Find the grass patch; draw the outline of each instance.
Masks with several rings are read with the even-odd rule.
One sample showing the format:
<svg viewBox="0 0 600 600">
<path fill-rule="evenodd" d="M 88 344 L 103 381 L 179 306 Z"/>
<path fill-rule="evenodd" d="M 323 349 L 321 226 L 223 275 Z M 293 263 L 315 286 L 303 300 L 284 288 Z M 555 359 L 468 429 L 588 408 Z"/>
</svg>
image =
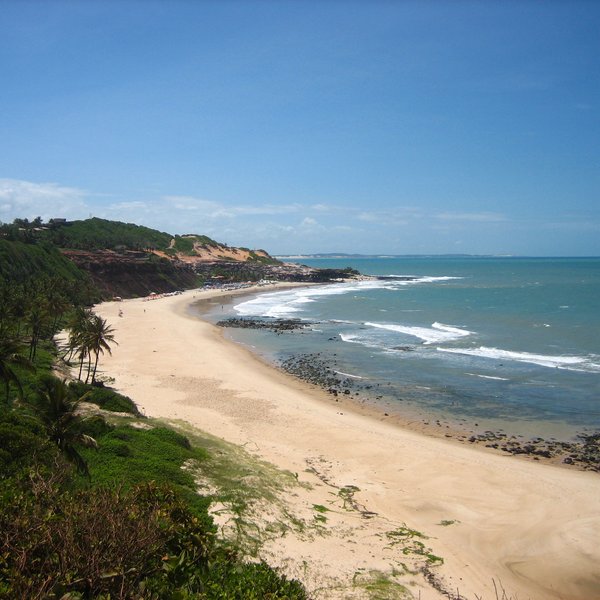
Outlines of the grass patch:
<svg viewBox="0 0 600 600">
<path fill-rule="evenodd" d="M 389 541 L 388 547 L 400 546 L 401 550 L 404 555 L 411 555 L 425 558 L 426 566 L 440 565 L 444 562 L 442 558 L 433 554 L 431 549 L 426 546 L 420 539 L 426 540 L 429 537 L 420 532 L 403 525 L 385 534 Z"/>
<path fill-rule="evenodd" d="M 173 249 L 177 252 L 191 256 L 195 255 L 196 253 L 194 249 L 194 239 L 180 236 L 176 235 L 174 239 L 174 244 Z"/>
<path fill-rule="evenodd" d="M 342 499 L 343 503 L 343 508 L 347 510 L 356 510 L 355 505 L 354 494 L 360 490 L 357 486 L 351 485 L 341 487 L 338 492 L 338 496 Z"/>
<path fill-rule="evenodd" d="M 178 432 L 163 426 L 158 426 L 148 429 L 139 429 L 128 424 L 102 425 L 100 419 L 93 417 L 85 422 L 89 434 L 94 436 L 98 443 L 98 449 L 82 449 L 81 452 L 88 464 L 92 485 L 110 487 L 121 486 L 127 489 L 146 482 L 153 482 L 159 485 L 168 485 L 180 492 L 197 511 L 205 511 L 211 500 L 196 494 L 196 479 L 186 465 L 200 463 L 207 460 L 209 454 L 201 448 L 193 448 L 187 438 Z M 80 478 L 79 487 L 86 487 L 88 483 Z"/>
<path fill-rule="evenodd" d="M 365 590 L 370 598 L 374 600 L 407 600 L 414 597 L 405 586 L 394 580 L 394 577 L 399 574 L 394 570 L 390 573 L 386 573 L 376 570 L 358 570 L 353 577 L 353 587 Z"/>
<path fill-rule="evenodd" d="M 86 398 L 87 402 L 94 404 L 106 411 L 127 413 L 138 416 L 140 415 L 138 408 L 131 398 L 123 395 L 108 387 L 88 385 L 80 381 L 72 381 L 68 385 L 79 398 L 87 393 L 89 394 Z"/>
<path fill-rule="evenodd" d="M 190 441 L 193 447 L 202 449 L 209 455 L 206 459 L 195 463 L 188 471 L 195 476 L 200 492 L 204 488 L 210 491 L 217 510 L 212 512 L 221 525 L 224 535 L 246 554 L 256 556 L 260 548 L 267 540 L 283 536 L 289 531 L 312 534 L 308 523 L 290 513 L 283 496 L 286 492 L 304 484 L 298 481 L 296 474 L 278 469 L 273 465 L 252 456 L 241 447 L 229 443 L 183 424 L 177 423 L 177 427 Z"/>
<path fill-rule="evenodd" d="M 438 525 L 446 527 L 455 524 L 460 522 L 456 520 L 455 520 L 442 520 Z"/>
</svg>

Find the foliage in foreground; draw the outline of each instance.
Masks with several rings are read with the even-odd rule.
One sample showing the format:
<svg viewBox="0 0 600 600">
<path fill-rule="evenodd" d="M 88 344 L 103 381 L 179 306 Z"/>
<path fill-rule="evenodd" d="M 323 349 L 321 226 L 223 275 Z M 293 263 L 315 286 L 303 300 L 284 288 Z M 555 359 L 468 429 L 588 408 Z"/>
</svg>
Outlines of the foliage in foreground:
<svg viewBox="0 0 600 600">
<path fill-rule="evenodd" d="M 304 600 L 306 596 L 301 584 L 279 575 L 267 565 L 250 563 L 235 549 L 216 538 L 214 524 L 207 511 L 212 498 L 198 496 L 193 474 L 184 468 L 190 461 L 200 465 L 209 452 L 192 446 L 186 437 L 170 429 L 146 424 L 147 430 L 107 422 L 100 415 L 90 416 L 81 411 L 81 399 L 96 404 L 104 410 L 140 415 L 133 401 L 103 386 L 74 382 L 69 385 L 50 374 L 57 355 L 53 337 L 64 324 L 81 314 L 92 321 L 94 316 L 82 307 L 95 297 L 88 280 L 55 249 L 37 239 L 38 222 L 0 226 L 0 243 L 0 600 L 16 599 L 73 600 L 78 598 L 127 599 Z M 109 350 L 113 332 L 98 319 L 94 337 L 84 327 L 67 350 L 88 364 L 87 374 L 93 383 L 99 354 Z M 147 230 L 123 224 L 132 246 L 146 247 L 163 241 L 149 237 Z M 93 221 L 97 242 L 107 235 L 105 222 Z M 75 225 L 70 231 L 72 242 L 88 230 Z M 114 243 L 126 236 L 122 230 Z"/>
<path fill-rule="evenodd" d="M 184 435 L 165 427 L 134 428 L 128 425 L 111 425 L 98 416 L 82 418 L 81 430 L 97 439 L 97 449 L 78 448 L 89 468 L 91 480 L 78 475 L 61 451 L 61 446 L 48 437 L 48 423 L 33 417 L 31 412 L 5 405 L 0 408 L 0 432 L 3 442 L 0 459 L 0 599 L 26 598 L 181 599 L 280 599 L 301 600 L 307 597 L 300 583 L 282 577 L 265 564 L 246 563 L 236 550 L 217 539 L 214 526 L 208 512 L 210 499 L 196 495 L 194 477 L 181 466 L 191 461 L 201 464 L 209 454 L 201 448 L 194 448 Z"/>
<path fill-rule="evenodd" d="M 99 488 L 75 492 L 60 491 L 47 480 L 37 479 L 31 489 L 24 491 L 12 486 L 4 490 L 1 497 L 0 528 L 2 532 L 2 553 L 0 557 L 0 598 L 60 598 L 70 592 L 84 598 L 243 598 L 304 598 L 303 590 L 297 582 L 285 580 L 266 566 L 240 563 L 235 552 L 217 545 L 212 531 L 172 489 L 152 483 L 141 484 L 128 491 Z"/>
</svg>

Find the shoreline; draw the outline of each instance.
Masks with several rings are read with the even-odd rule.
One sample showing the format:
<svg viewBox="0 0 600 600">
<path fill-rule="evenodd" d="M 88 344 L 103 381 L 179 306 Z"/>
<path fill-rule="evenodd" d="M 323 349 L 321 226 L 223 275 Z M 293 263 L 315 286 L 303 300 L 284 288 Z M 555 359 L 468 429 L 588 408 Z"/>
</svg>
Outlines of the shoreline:
<svg viewBox="0 0 600 600">
<path fill-rule="evenodd" d="M 527 424 L 523 422 L 506 432 L 507 423 L 496 418 L 481 417 L 477 419 L 456 416 L 440 411 L 428 411 L 414 404 L 399 403 L 376 393 L 385 393 L 378 386 L 376 392 L 371 392 L 372 385 L 366 387 L 350 375 L 334 370 L 335 361 L 321 357 L 321 352 L 310 355 L 301 354 L 280 364 L 263 356 L 252 347 L 235 339 L 235 335 L 228 335 L 228 326 L 222 326 L 223 334 L 226 339 L 249 350 L 256 359 L 273 368 L 326 393 L 322 396 L 322 401 L 379 420 L 425 435 L 465 445 L 472 445 L 500 455 L 508 455 L 522 460 L 537 461 L 561 467 L 586 471 L 600 471 L 600 456 L 594 442 L 600 435 L 598 430 L 575 430 L 572 426 L 551 422 L 547 423 L 548 432 L 542 437 L 527 430 Z M 214 319 L 207 318 L 214 307 L 224 303 L 229 312 L 235 301 L 252 299 L 265 290 L 238 290 L 225 293 L 217 298 L 211 297 L 199 300 L 189 305 L 189 315 L 215 324 Z M 285 326 L 286 319 L 276 318 L 272 329 L 280 334 L 295 335 L 302 332 L 302 327 L 279 329 L 277 323 L 282 321 Z M 233 320 L 260 323 L 261 318 L 227 317 L 224 322 Z M 332 384 L 333 373 L 341 376 L 343 380 Z M 281 291 L 304 284 L 287 285 L 282 283 Z M 296 368 L 300 363 L 308 363 L 308 369 Z M 591 440 L 592 444 L 586 447 L 587 440 Z M 295 321 L 301 325 L 304 321 Z"/>
<path fill-rule="evenodd" d="M 99 305 L 96 309 L 115 329 L 116 345 L 111 356 L 103 356 L 100 367 L 105 375 L 114 378 L 114 387 L 131 397 L 148 416 L 184 421 L 219 438 L 251 449 L 254 455 L 294 474 L 313 491 L 297 490 L 287 501 L 301 511 L 316 498 L 326 505 L 332 489 L 356 488 L 356 501 L 376 516 L 369 520 L 337 512 L 326 537 L 307 542 L 290 535 L 264 549 L 269 562 L 280 562 L 295 577 L 294 567 L 305 562 L 310 573 L 308 589 L 327 589 L 318 598 L 353 597 L 335 594 L 335 582 L 350 582 L 359 569 L 383 570 L 407 559 L 384 539 L 392 525 L 401 525 L 423 533 L 434 554 L 443 558 L 445 564 L 435 567 L 434 577 L 454 593 L 458 588 L 464 597 L 494 598 L 494 583 L 500 581 L 509 598 L 592 600 L 600 597 L 600 578 L 596 573 L 600 553 L 596 541 L 600 535 L 600 484 L 596 474 L 520 460 L 450 440 L 418 433 L 350 408 L 350 402 L 334 403 L 326 392 L 281 372 L 223 336 L 222 331 L 190 313 L 189 306 L 194 299 L 218 297 L 226 292 L 189 291 L 181 295 L 146 303 L 141 299 Z M 413 596 L 432 599 L 445 596 L 416 575 L 412 576 Z M 274 287 L 240 290 L 238 295 L 284 288 Z"/>
</svg>

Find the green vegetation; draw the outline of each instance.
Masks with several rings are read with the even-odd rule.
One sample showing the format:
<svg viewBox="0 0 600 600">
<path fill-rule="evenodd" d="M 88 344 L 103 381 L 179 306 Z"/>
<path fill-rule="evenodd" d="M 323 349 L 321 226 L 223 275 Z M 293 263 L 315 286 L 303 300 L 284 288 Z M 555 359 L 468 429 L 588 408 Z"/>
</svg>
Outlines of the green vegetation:
<svg viewBox="0 0 600 600">
<path fill-rule="evenodd" d="M 81 380 L 84 363 L 87 359 L 87 369 L 86 384 L 91 379 L 91 384 L 95 384 L 99 356 L 106 351 L 110 354 L 111 350 L 110 345 L 116 343 L 113 335 L 114 329 L 108 325 L 106 320 L 95 314 L 89 309 L 78 307 L 73 313 L 67 324 L 69 335 L 68 346 L 69 356 L 76 354 L 79 360 L 79 379 Z"/>
<path fill-rule="evenodd" d="M 408 527 L 404 525 L 392 531 L 386 532 L 386 536 L 389 540 L 388 545 L 391 547 L 396 546 L 400 546 L 404 555 L 410 555 L 423 557 L 427 566 L 442 564 L 444 562 L 442 558 L 433 554 L 430 548 L 426 547 L 421 539 L 429 539 L 424 534 Z"/>
<path fill-rule="evenodd" d="M 172 248 L 172 251 L 192 256 L 196 254 L 194 248 L 194 239 L 187 237 L 175 236 L 174 241 Z"/>
<path fill-rule="evenodd" d="M 278 260 L 268 255 L 266 256 L 256 254 L 256 251 L 249 251 L 250 256 L 248 260 L 250 262 L 254 262 L 265 265 L 282 265 L 281 261 Z"/>
<path fill-rule="evenodd" d="M 354 574 L 353 581 L 353 586 L 359 589 L 363 589 L 368 593 L 370 598 L 381 600 L 405 600 L 412 599 L 413 595 L 408 591 L 406 587 L 393 579 L 404 572 L 397 572 L 394 568 L 390 574 L 375 570 L 367 570 L 361 569 Z"/>
<path fill-rule="evenodd" d="M 80 381 L 73 381 L 68 384 L 75 395 L 80 397 L 86 394 L 86 402 L 94 404 L 106 411 L 122 413 L 129 413 L 133 415 L 139 416 L 138 408 L 130 398 L 119 393 L 108 387 L 94 385 L 94 386 L 86 384 Z"/>
<path fill-rule="evenodd" d="M 29 300 L 36 295 L 43 298 L 50 303 L 57 294 L 74 302 L 87 303 L 96 301 L 99 296 L 88 276 L 50 244 L 40 243 L 26 243 L 18 241 L 11 242 L 0 238 L 0 291 L 3 295 L 0 304 L 3 308 L 11 299 L 16 303 Z M 6 287 L 11 287 L 11 298 L 8 298 Z"/>
<path fill-rule="evenodd" d="M 223 474 L 223 457 L 216 453 L 217 445 L 142 418 L 131 400 L 97 382 L 98 358 L 116 342 L 108 323 L 83 305 L 92 297 L 86 293 L 86 277 L 37 236 L 40 223 L 20 222 L 0 229 L 0 338 L 0 582 L 0 599 L 115 599 L 138 598 L 162 600 L 306 599 L 306 593 L 299 582 L 288 580 L 263 563 L 249 562 L 243 549 L 219 538 L 208 507 L 216 500 L 228 500 L 238 515 L 240 529 L 251 527 L 240 516 L 251 501 L 248 492 L 275 498 L 275 491 L 253 483 L 261 480 L 260 467 L 256 475 L 230 458 Z M 51 373 L 62 359 L 78 365 L 79 381 L 66 382 Z M 198 495 L 199 479 L 208 477 L 225 484 Z M 65 347 L 58 353 L 53 336 L 65 326 L 70 334 Z M 101 219 L 93 223 L 99 240 L 103 229 Z M 134 227 L 128 245 L 142 232 Z M 67 225 L 46 231 L 49 238 Z"/>
<path fill-rule="evenodd" d="M 220 246 L 227 247 L 227 245 L 222 243 L 217 242 L 209 237 L 204 235 L 188 234 L 183 236 L 175 235 L 173 247 L 175 251 L 190 255 L 196 254 L 194 250 L 194 245 L 198 245 L 202 247 L 215 247 Z"/>
<path fill-rule="evenodd" d="M 460 522 L 456 520 L 443 520 L 438 524 L 441 526 L 442 526 L 446 527 L 454 524 Z"/>
<path fill-rule="evenodd" d="M 51 227 L 42 233 L 42 239 L 47 239 L 57 246 L 63 248 L 72 248 L 90 250 L 106 249 L 119 250 L 131 250 L 164 249 L 168 248 L 172 238 L 170 234 L 134 224 L 106 220 L 98 218 L 92 218 L 84 220 L 71 222 Z"/>
<path fill-rule="evenodd" d="M 305 592 L 298 582 L 285 579 L 263 563 L 246 563 L 239 549 L 219 539 L 208 511 L 214 495 L 200 496 L 196 492 L 198 474 L 211 459 L 210 449 L 198 447 L 178 431 L 146 421 L 132 422 L 120 418 L 111 423 L 96 415 L 85 417 L 73 410 L 78 401 L 69 395 L 69 388 L 51 375 L 37 376 L 39 390 L 51 390 L 10 409 L 5 403 L 0 411 L 0 433 L 4 442 L 0 455 L 0 531 L 0 598 L 61 598 L 70 593 L 69 598 L 194 598 L 203 599 L 272 598 L 305 599 Z M 39 412 L 40 402 L 52 394 L 60 401 L 47 403 L 48 410 Z M 87 468 L 81 475 L 70 465 L 72 460 L 77 467 L 82 459 Z M 74 448 L 79 455 L 75 461 L 70 454 Z M 80 445 L 86 438 L 95 444 Z"/>
</svg>

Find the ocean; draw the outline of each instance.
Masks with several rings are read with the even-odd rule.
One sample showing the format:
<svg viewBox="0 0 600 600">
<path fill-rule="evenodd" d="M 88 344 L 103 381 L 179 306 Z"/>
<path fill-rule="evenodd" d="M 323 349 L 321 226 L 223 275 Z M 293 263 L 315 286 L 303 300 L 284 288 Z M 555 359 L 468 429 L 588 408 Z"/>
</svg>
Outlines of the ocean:
<svg viewBox="0 0 600 600">
<path fill-rule="evenodd" d="M 406 419 L 448 422 L 474 429 L 494 429 L 516 434 L 567 439 L 578 433 L 600 431 L 600 258 L 408 258 L 384 257 L 298 260 L 315 267 L 354 267 L 364 274 L 382 276 L 386 279 L 322 285 L 237 298 L 229 305 L 214 308 L 207 316 L 212 321 L 228 317 L 299 318 L 311 324 L 297 333 L 278 333 L 263 330 L 227 329 L 227 335 L 277 365 L 290 358 L 304 356 L 329 364 L 335 372 L 359 385 L 356 397 Z"/>
</svg>

